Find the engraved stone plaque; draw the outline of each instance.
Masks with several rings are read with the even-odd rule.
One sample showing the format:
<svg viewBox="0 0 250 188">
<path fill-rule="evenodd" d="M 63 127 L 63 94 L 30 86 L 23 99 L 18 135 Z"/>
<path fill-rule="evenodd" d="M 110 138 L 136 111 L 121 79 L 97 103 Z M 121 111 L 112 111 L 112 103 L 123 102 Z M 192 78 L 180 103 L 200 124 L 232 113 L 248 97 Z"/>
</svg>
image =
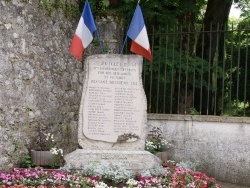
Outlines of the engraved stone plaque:
<svg viewBox="0 0 250 188">
<path fill-rule="evenodd" d="M 88 138 L 88 139 L 109 142 L 116 142 L 119 136 L 126 134 L 132 134 L 141 137 L 143 128 L 145 123 L 146 105 L 145 94 L 142 85 L 141 77 L 142 65 L 142 58 L 138 56 L 132 56 L 116 55 L 96 55 L 88 57 L 85 61 L 85 74 L 83 94 L 80 111 L 79 124 L 82 128 L 82 134 Z M 136 140 L 134 137 L 132 141 Z"/>
</svg>

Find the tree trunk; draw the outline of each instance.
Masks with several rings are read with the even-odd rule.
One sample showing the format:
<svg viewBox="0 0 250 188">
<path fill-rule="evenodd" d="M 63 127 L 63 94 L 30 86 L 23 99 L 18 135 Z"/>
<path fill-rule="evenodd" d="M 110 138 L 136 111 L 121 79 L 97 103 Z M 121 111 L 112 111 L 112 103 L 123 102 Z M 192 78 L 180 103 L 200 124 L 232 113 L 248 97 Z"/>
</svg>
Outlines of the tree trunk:
<svg viewBox="0 0 250 188">
<path fill-rule="evenodd" d="M 203 22 L 204 31 L 215 31 L 220 30 L 225 28 L 225 24 L 227 24 L 229 14 L 232 3 L 233 0 L 208 0 L 207 8 Z M 204 46 L 203 56 L 207 61 L 212 60 L 213 60 L 217 45 L 217 33 L 213 32 L 211 36 L 209 32 L 203 36 L 205 37 Z M 201 58 L 202 50 L 201 46 L 202 44 L 202 36 L 200 36 L 199 39 L 197 47 L 197 53 Z M 211 50 L 210 58 L 209 56 L 210 50 Z M 210 38 L 211 40 L 211 47 L 210 44 Z"/>
<path fill-rule="evenodd" d="M 217 37 L 219 35 L 214 31 L 224 30 L 225 26 L 227 23 L 230 10 L 233 0 L 208 0 L 207 8 L 203 22 L 203 26 L 202 31 L 211 31 L 209 32 L 201 33 L 198 40 L 197 44 L 196 51 L 198 57 L 203 57 L 203 59 L 209 62 L 211 67 L 213 64 L 213 62 L 216 51 L 217 45 L 217 38 L 219 41 L 221 36 Z M 207 87 L 197 88 L 195 92 L 195 98 L 198 99 L 202 98 L 202 101 L 195 101 L 195 107 L 203 114 L 213 114 L 212 100 L 212 92 L 211 88 L 212 82 L 212 72 L 203 74 L 204 80 L 208 83 L 210 83 L 210 88 L 208 91 Z M 201 89 L 203 94 L 200 97 Z M 204 42 L 202 42 L 204 36 Z M 200 102 L 202 107 L 200 108 Z M 203 49 L 202 47 L 203 44 Z"/>
<path fill-rule="evenodd" d="M 179 31 L 181 34 L 179 38 L 178 44 L 180 53 L 183 54 L 187 54 L 188 56 L 192 56 L 194 55 L 195 43 L 195 35 L 191 32 L 195 30 L 195 25 L 196 17 L 197 13 L 195 9 L 186 10 L 185 7 L 187 7 L 190 5 L 195 5 L 197 0 L 179 0 L 179 7 L 183 9 L 182 11 L 181 9 L 182 14 L 180 14 L 178 18 L 179 26 Z M 186 75 L 190 73 L 183 71 L 185 72 L 181 72 L 180 78 L 181 82 L 177 77 L 175 84 L 175 90 L 174 90 L 176 98 L 173 100 L 175 103 L 173 110 L 175 113 L 182 114 L 187 114 L 189 113 L 193 103 L 193 97 L 192 99 L 193 93 L 192 86 L 185 82 L 188 82 Z M 186 64 L 186 60 L 181 63 L 185 63 L 186 68 L 188 69 L 189 64 Z M 179 73 L 178 71 L 177 76 Z M 180 83 L 180 88 L 179 86 Z"/>
<path fill-rule="evenodd" d="M 109 6 L 112 8 L 116 8 L 118 5 L 118 0 L 109 0 Z"/>
</svg>

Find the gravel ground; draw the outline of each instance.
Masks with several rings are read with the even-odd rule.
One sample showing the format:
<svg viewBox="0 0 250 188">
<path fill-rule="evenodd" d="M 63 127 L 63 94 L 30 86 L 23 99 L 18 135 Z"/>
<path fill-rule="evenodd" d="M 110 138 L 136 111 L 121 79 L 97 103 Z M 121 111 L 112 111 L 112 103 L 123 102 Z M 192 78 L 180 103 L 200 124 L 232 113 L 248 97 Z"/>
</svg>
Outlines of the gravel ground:
<svg viewBox="0 0 250 188">
<path fill-rule="evenodd" d="M 244 186 L 233 184 L 228 183 L 218 182 L 219 185 L 220 183 L 220 188 L 250 188 L 249 186 Z"/>
</svg>

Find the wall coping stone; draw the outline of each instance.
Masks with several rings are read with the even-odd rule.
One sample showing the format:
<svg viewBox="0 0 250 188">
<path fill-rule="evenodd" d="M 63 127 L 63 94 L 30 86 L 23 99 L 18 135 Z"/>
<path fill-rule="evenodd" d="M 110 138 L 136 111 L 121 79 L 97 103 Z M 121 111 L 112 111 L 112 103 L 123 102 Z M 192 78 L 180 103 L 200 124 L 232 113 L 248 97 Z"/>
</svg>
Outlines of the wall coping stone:
<svg viewBox="0 0 250 188">
<path fill-rule="evenodd" d="M 249 123 L 250 126 L 250 118 L 248 117 L 236 117 L 220 116 L 202 115 L 191 115 L 173 114 L 157 114 L 149 113 L 147 114 L 148 120 L 165 120 L 184 121 L 189 121 L 208 122 L 214 122 L 233 123 Z"/>
</svg>

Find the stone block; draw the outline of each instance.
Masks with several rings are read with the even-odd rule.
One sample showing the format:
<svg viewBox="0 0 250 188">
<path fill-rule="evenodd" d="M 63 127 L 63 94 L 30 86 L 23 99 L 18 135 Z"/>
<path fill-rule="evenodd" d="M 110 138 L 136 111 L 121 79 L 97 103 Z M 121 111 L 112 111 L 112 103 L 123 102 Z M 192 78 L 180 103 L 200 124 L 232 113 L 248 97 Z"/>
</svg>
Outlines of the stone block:
<svg viewBox="0 0 250 188">
<path fill-rule="evenodd" d="M 147 151 L 130 151 L 108 150 L 88 150 L 78 149 L 73 152 L 64 156 L 64 158 L 67 165 L 70 169 L 76 169 L 74 170 L 80 169 L 84 166 L 92 162 L 95 162 L 106 161 L 110 163 L 115 163 L 119 162 L 123 164 L 128 170 L 132 170 L 137 173 L 140 173 L 146 170 L 161 166 L 159 165 L 162 162 L 159 158 Z"/>
<path fill-rule="evenodd" d="M 142 57 L 135 55 L 103 54 L 91 55 L 85 60 L 84 69 L 84 80 L 82 98 L 79 113 L 78 141 L 80 146 L 84 149 L 117 150 L 144 150 L 146 132 L 147 112 L 146 113 L 147 107 L 146 96 L 143 88 L 141 75 L 142 71 Z M 131 134 L 136 136 L 130 140 L 131 139 L 118 140 L 125 135 Z M 113 144 L 118 141 L 123 144 Z"/>
</svg>

